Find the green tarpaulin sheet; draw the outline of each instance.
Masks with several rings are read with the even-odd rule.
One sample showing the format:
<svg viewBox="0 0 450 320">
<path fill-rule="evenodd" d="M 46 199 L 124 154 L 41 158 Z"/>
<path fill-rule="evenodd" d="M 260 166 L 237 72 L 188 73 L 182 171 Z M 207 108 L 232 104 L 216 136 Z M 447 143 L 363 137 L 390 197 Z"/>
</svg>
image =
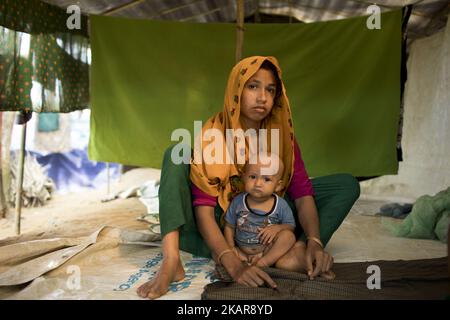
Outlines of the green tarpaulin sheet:
<svg viewBox="0 0 450 320">
<path fill-rule="evenodd" d="M 401 10 L 381 14 L 381 29 L 368 29 L 366 25 L 367 17 L 306 24 L 246 24 L 244 40 L 244 56 L 257 55 L 273 55 L 279 60 L 291 105 L 296 133 L 307 169 L 311 177 L 339 172 L 348 172 L 358 176 L 369 176 L 396 173 L 398 166 L 396 152 L 397 130 L 400 105 Z M 194 134 L 194 120 L 204 121 L 222 109 L 226 81 L 234 62 L 236 26 L 232 24 L 207 24 L 137 20 L 97 16 L 91 16 L 92 67 L 91 82 L 91 128 L 89 156 L 94 160 L 160 168 L 164 150 L 172 143 L 171 134 L 175 128 L 185 128 Z"/>
</svg>

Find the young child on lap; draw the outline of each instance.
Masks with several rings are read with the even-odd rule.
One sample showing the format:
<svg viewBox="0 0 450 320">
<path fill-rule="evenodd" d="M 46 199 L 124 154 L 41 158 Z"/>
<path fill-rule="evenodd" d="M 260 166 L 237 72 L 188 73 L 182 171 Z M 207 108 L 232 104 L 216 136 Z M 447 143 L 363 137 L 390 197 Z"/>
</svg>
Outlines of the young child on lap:
<svg viewBox="0 0 450 320">
<path fill-rule="evenodd" d="M 294 233 L 295 223 L 293 213 L 286 201 L 275 193 L 282 189 L 283 185 L 281 178 L 283 170 L 282 160 L 273 153 L 272 156 L 266 155 L 259 155 L 255 164 L 247 162 L 242 178 L 245 186 L 245 192 L 241 193 L 234 198 L 227 211 L 225 217 L 226 223 L 224 233 L 227 242 L 243 262 L 262 267 L 269 267 L 273 265 L 285 254 L 289 251 L 296 241 Z M 265 164 L 270 163 L 270 168 Z"/>
</svg>

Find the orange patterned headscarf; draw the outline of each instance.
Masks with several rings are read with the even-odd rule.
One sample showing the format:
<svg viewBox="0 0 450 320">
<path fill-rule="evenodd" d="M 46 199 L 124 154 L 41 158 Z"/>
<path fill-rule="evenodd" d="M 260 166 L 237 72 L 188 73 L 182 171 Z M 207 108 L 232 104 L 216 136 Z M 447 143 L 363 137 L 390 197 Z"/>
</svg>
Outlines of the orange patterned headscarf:
<svg viewBox="0 0 450 320">
<path fill-rule="evenodd" d="M 292 177 L 294 160 L 293 146 L 294 142 L 294 134 L 289 103 L 281 76 L 281 71 L 277 60 L 273 57 L 253 56 L 244 59 L 234 66 L 230 74 L 225 94 L 223 111 L 210 118 L 204 125 L 202 129 L 202 136 L 197 138 L 202 140 L 202 150 L 211 149 L 210 143 L 216 144 L 213 139 L 205 140 L 204 132 L 208 129 L 218 129 L 222 134 L 224 155 L 226 151 L 226 129 L 243 129 L 240 120 L 240 106 L 242 92 L 245 84 L 260 68 L 263 62 L 267 60 L 275 66 L 281 83 L 281 88 L 276 89 L 280 91 L 270 114 L 261 122 L 261 129 L 267 129 L 267 139 L 268 151 L 272 150 L 269 142 L 271 141 L 270 129 L 279 129 L 279 146 L 278 153 L 284 164 L 284 171 L 281 177 L 285 187 L 277 194 L 283 196 Z M 243 191 L 243 184 L 240 179 L 245 164 L 237 164 L 235 160 L 230 164 L 222 163 L 206 164 L 202 154 L 197 153 L 197 158 L 204 161 L 191 161 L 190 179 L 196 186 L 209 195 L 218 197 L 218 203 L 225 212 L 234 196 Z M 238 150 L 236 138 L 232 144 L 235 149 L 234 155 L 244 150 Z M 248 161 L 249 147 L 248 138 L 246 138 L 246 158 Z"/>
</svg>

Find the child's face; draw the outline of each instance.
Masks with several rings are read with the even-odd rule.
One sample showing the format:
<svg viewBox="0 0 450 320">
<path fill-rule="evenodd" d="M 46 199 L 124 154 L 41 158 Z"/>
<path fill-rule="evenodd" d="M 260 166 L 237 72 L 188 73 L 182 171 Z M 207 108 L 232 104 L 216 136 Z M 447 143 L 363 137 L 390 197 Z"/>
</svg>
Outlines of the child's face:
<svg viewBox="0 0 450 320">
<path fill-rule="evenodd" d="M 244 184 L 245 191 L 249 193 L 252 197 L 257 198 L 266 198 L 271 196 L 275 192 L 281 190 L 282 185 L 282 181 L 279 174 L 271 175 L 261 175 L 261 165 L 257 164 L 247 164 L 243 177 L 242 177 Z"/>
<path fill-rule="evenodd" d="M 242 92 L 241 101 L 240 118 L 243 123 L 253 126 L 255 125 L 259 125 L 262 120 L 269 114 L 272 109 L 276 92 L 276 83 L 274 75 L 271 71 L 263 69 L 259 69 L 245 84 Z"/>
</svg>

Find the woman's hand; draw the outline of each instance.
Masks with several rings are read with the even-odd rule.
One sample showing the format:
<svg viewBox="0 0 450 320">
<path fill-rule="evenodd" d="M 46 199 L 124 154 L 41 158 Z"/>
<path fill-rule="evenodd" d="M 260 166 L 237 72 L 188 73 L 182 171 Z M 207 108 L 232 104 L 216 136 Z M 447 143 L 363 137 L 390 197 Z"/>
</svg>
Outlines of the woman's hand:
<svg viewBox="0 0 450 320">
<path fill-rule="evenodd" d="M 306 252 L 306 262 L 308 275 L 312 281 L 316 277 L 323 273 L 327 273 L 330 271 L 334 261 L 333 257 L 327 252 L 323 250 L 323 249 L 317 242 L 313 241 L 308 241 Z"/>
<path fill-rule="evenodd" d="M 321 275 L 325 278 L 330 279 L 334 278 L 334 273 L 330 270 L 333 264 L 333 257 L 325 251 L 321 245 L 315 241 L 308 241 L 306 251 L 306 269 L 311 280 L 315 277 Z M 314 198 L 311 196 L 305 196 L 295 200 L 295 203 L 300 224 L 307 235 L 312 235 L 320 239 L 320 233 L 318 213 Z"/>
<path fill-rule="evenodd" d="M 249 266 L 242 263 L 241 262 L 241 266 L 234 272 L 231 275 L 234 281 L 240 284 L 251 287 L 256 287 L 264 285 L 266 283 L 270 287 L 274 289 L 277 288 L 277 284 L 273 281 L 269 275 L 258 267 L 254 266 Z"/>
<path fill-rule="evenodd" d="M 275 288 L 278 286 L 276 284 L 267 273 L 260 269 L 259 267 L 248 265 L 248 262 L 243 262 L 238 259 L 236 254 L 226 254 L 222 260 L 222 264 L 225 268 L 234 281 L 240 284 L 251 287 L 256 287 L 261 286 L 265 284 L 271 288 Z"/>
</svg>

